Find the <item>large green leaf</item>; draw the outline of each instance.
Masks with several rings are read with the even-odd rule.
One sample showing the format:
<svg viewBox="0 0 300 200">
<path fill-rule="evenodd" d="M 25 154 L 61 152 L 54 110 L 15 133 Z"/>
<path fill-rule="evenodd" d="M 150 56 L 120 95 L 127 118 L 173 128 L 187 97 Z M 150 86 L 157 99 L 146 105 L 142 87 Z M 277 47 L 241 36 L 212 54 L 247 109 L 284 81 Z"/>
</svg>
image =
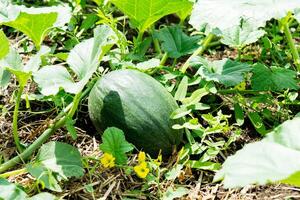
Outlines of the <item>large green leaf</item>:
<svg viewBox="0 0 300 200">
<path fill-rule="evenodd" d="M 300 150 L 299 146 L 300 136 L 300 118 L 295 118 L 295 119 L 284 122 L 281 126 L 277 127 L 273 132 L 269 133 L 267 137 L 261 141 L 246 145 L 243 149 L 238 151 L 235 155 L 229 157 L 225 162 L 222 169 L 215 175 L 215 181 L 224 180 L 224 185 L 226 188 L 241 187 L 251 184 L 264 184 L 278 182 L 288 183 L 296 186 L 300 186 L 300 181 L 299 177 L 300 169 Z"/>
<path fill-rule="evenodd" d="M 33 163 L 28 165 L 27 169 L 35 178 L 44 183 L 45 187 L 51 190 L 60 192 L 62 190 L 58 184 L 58 180 L 62 179 L 66 180 L 71 177 L 80 177 L 84 175 L 83 171 L 84 171 L 82 167 L 81 156 L 77 148 L 67 144 L 59 142 L 50 142 L 43 145 L 41 148 L 36 161 Z"/>
<path fill-rule="evenodd" d="M 262 91 L 281 91 L 285 89 L 295 89 L 295 90 L 299 89 L 299 87 L 295 78 L 296 77 L 296 73 L 295 71 L 279 67 L 275 67 L 275 66 L 269 68 L 262 64 L 256 64 L 253 68 L 253 75 L 251 79 L 252 84 L 252 88 L 255 90 Z"/>
<path fill-rule="evenodd" d="M 154 23 L 163 17 L 170 14 L 175 13 L 183 9 L 189 8 L 191 3 L 187 0 L 171 0 L 173 1 L 167 0 L 110 0 L 113 4 L 117 6 L 123 13 L 129 17 L 134 26 L 136 26 L 142 33 Z"/>
<path fill-rule="evenodd" d="M 73 81 L 72 77 L 66 68 L 61 66 L 46 66 L 40 69 L 38 72 L 34 73 L 34 79 L 41 89 L 41 93 L 47 96 L 50 95 L 56 95 L 61 88 L 70 93 L 76 94 L 82 90 L 93 74 L 96 71 L 101 59 L 108 50 L 116 43 L 117 39 L 115 34 L 111 28 L 105 25 L 101 25 L 94 30 L 94 37 L 90 39 L 84 41 L 75 46 L 71 51 L 68 57 L 67 62 L 69 66 L 75 74 L 79 80 L 78 82 Z"/>
<path fill-rule="evenodd" d="M 238 25 L 231 28 L 223 31 L 222 36 L 221 42 L 229 46 L 237 49 L 241 49 L 246 46 L 250 44 L 254 43 L 265 34 L 265 31 L 255 29 L 252 24 L 251 24 L 247 21 L 246 21 L 241 24 L 243 25 Z"/>
<path fill-rule="evenodd" d="M 155 33 L 155 37 L 157 37 L 162 43 L 162 49 L 166 52 L 168 53 L 169 57 L 174 58 L 178 58 L 192 53 L 199 47 L 198 43 L 199 41 L 199 37 L 197 36 L 189 36 L 184 33 L 180 27 L 181 26 L 171 26 L 169 27 L 162 28 L 162 29 Z"/>
<path fill-rule="evenodd" d="M 11 4 L 9 1 L 5 0 L 0 0 L 0 24 L 6 22 L 7 22 L 15 20 L 18 16 L 20 12 L 20 9 L 16 6 Z"/>
<path fill-rule="evenodd" d="M 300 8 L 299 8 L 295 10 L 295 16 L 294 16 L 297 21 L 300 22 Z"/>
<path fill-rule="evenodd" d="M 214 81 L 223 84 L 228 87 L 232 86 L 236 86 L 244 80 L 244 73 L 248 72 L 252 69 L 251 68 L 248 64 L 230 60 L 231 59 L 225 59 L 216 61 L 212 61 L 212 62 L 202 58 L 198 57 L 192 61 L 192 65 L 193 64 L 201 65 L 197 73 L 208 81 Z"/>
<path fill-rule="evenodd" d="M 5 179 L 1 179 L 0 177 L 0 199 L 7 200 L 54 200 L 55 198 L 56 197 L 48 193 L 39 193 L 39 194 L 32 197 L 28 197 L 26 193 L 19 187 L 14 184 L 9 182 Z"/>
<path fill-rule="evenodd" d="M 23 66 L 22 60 L 19 54 L 14 48 L 10 48 L 9 52 L 4 58 L 0 60 L 0 73 L 2 76 L 0 79 L 0 86 L 2 87 L 6 87 L 9 82 L 10 77 L 10 73 L 14 74 L 16 77 L 20 85 L 25 86 L 27 82 L 27 80 L 31 78 L 31 73 L 37 71 L 41 64 L 41 57 L 49 53 L 51 48 L 44 46 L 43 45 L 39 52 L 35 55 L 30 58 L 28 62 L 24 65 Z"/>
<path fill-rule="evenodd" d="M 9 50 L 9 41 L 8 39 L 2 30 L 0 30 L 0 45 L 1 43 L 0 50 L 0 59 L 2 59 L 8 54 Z"/>
<path fill-rule="evenodd" d="M 34 42 L 38 49 L 40 46 L 45 37 L 48 30 L 52 27 L 55 22 L 57 17 L 57 13 L 53 13 L 37 14 L 34 15 L 21 12 L 17 19 L 15 21 L 9 22 L 4 23 L 4 25 L 12 27 L 20 31 L 29 37 Z"/>
<path fill-rule="evenodd" d="M 180 10 L 176 13 L 178 17 L 179 17 L 181 21 L 183 21 L 190 15 L 193 8 L 193 7 L 195 0 L 189 0 L 189 4 L 190 4 L 189 6 L 185 6 L 184 8 Z"/>
<path fill-rule="evenodd" d="M 104 153 L 108 153 L 114 156 L 116 160 L 116 163 L 121 165 L 126 163 L 127 159 L 126 153 L 132 150 L 133 150 L 133 145 L 127 142 L 123 131 L 117 128 L 112 127 L 107 129 L 106 129 L 102 137 L 102 145 L 101 143 L 100 148 Z"/>
<path fill-rule="evenodd" d="M 58 65 L 54 66 L 45 66 L 41 68 L 38 72 L 34 74 L 34 78 L 35 82 L 37 82 L 40 88 L 42 94 L 46 96 L 53 95 L 57 94 L 59 92 L 60 88 L 63 88 L 66 92 L 71 93 L 75 93 L 75 95 L 78 91 L 77 86 L 74 82 L 70 74 L 66 68 L 62 66 Z"/>
<path fill-rule="evenodd" d="M 5 179 L 0 179 L 0 199 L 9 200 L 25 200 L 27 195 L 26 194 L 24 191 L 15 185 L 9 182 Z"/>
<path fill-rule="evenodd" d="M 39 48 L 47 33 L 51 28 L 57 27 L 61 27 L 70 21 L 71 17 L 71 11 L 69 7 L 63 6 L 59 6 L 36 8 L 28 8 L 24 6 L 13 5 L 8 3 L 0 3 L 0 24 L 12 27 L 22 32 L 28 36 L 35 44 Z"/>
<path fill-rule="evenodd" d="M 297 8 L 300 8 L 300 0 L 235 0 L 198 0 L 194 7 L 190 20 L 190 23 L 194 28 L 199 30 L 202 25 L 208 24 L 210 30 L 216 28 L 220 29 L 222 31 L 240 25 L 241 18 L 247 19 L 251 20 L 255 29 L 259 27 L 263 27 L 267 21 L 273 18 L 279 19 L 285 17 L 289 11 L 293 11 Z"/>
</svg>

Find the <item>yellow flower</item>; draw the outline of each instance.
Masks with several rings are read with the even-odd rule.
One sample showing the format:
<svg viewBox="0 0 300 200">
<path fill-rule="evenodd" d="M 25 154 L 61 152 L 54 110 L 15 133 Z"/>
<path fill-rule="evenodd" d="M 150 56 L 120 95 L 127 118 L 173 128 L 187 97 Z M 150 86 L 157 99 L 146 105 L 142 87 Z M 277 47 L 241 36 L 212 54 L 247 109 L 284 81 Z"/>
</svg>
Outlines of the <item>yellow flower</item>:
<svg viewBox="0 0 300 200">
<path fill-rule="evenodd" d="M 240 91 L 244 91 L 246 89 L 246 85 L 247 85 L 245 81 L 244 81 L 239 84 L 235 86 L 235 90 L 236 89 Z"/>
<path fill-rule="evenodd" d="M 141 151 L 140 151 L 138 155 L 138 162 L 140 163 L 145 162 L 146 158 L 146 156 L 145 152 Z"/>
<path fill-rule="evenodd" d="M 159 167 L 161 165 L 162 161 L 162 156 L 160 153 L 157 158 L 157 159 L 154 160 L 154 164 L 158 166 Z"/>
<path fill-rule="evenodd" d="M 145 162 L 143 162 L 138 165 L 134 167 L 134 170 L 139 177 L 143 179 L 146 178 L 146 177 L 148 174 L 150 170 L 149 169 L 147 166 L 147 163 Z"/>
<path fill-rule="evenodd" d="M 100 160 L 102 165 L 106 168 L 111 168 L 115 166 L 115 157 L 112 155 L 108 153 L 104 153 L 104 154 L 101 158 Z"/>
</svg>

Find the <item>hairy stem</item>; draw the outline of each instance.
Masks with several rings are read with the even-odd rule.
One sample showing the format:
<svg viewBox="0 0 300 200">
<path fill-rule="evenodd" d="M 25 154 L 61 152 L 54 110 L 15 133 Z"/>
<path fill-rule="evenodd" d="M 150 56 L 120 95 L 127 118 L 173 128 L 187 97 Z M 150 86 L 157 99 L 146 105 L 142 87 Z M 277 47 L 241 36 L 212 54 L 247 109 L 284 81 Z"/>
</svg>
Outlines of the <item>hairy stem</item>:
<svg viewBox="0 0 300 200">
<path fill-rule="evenodd" d="M 300 58 L 299 53 L 296 47 L 289 28 L 289 23 L 284 23 L 283 26 L 285 37 L 286 35 L 287 42 L 289 46 L 293 57 L 294 63 L 296 65 L 298 73 L 299 71 L 300 73 Z"/>
<path fill-rule="evenodd" d="M 203 54 L 204 52 L 207 48 L 214 37 L 214 34 L 210 33 L 204 40 L 202 44 L 188 59 L 181 68 L 181 72 L 184 73 L 185 73 L 189 66 L 192 59 L 199 55 Z"/>
<path fill-rule="evenodd" d="M 18 151 L 21 152 L 23 151 L 22 145 L 21 145 L 18 132 L 18 120 L 19 108 L 21 100 L 21 96 L 23 92 L 24 88 L 24 86 L 20 85 L 19 89 L 17 93 L 15 104 L 13 115 L 13 124 L 12 128 L 14 141 L 16 145 Z"/>
<path fill-rule="evenodd" d="M 7 178 L 11 176 L 14 176 L 22 174 L 27 173 L 27 172 L 26 168 L 22 168 L 22 169 L 11 171 L 6 173 L 0 174 L 0 178 Z"/>
<path fill-rule="evenodd" d="M 152 37 L 154 45 L 154 48 L 157 54 L 161 55 L 162 53 L 158 39 L 154 37 L 154 34 L 155 30 L 153 25 L 150 30 L 151 32 Z"/>
<path fill-rule="evenodd" d="M 25 161 L 26 160 L 44 143 L 48 140 L 50 136 L 51 136 L 60 128 L 64 126 L 67 118 L 72 118 L 76 111 L 78 107 L 80 101 L 89 93 L 92 88 L 94 84 L 91 84 L 84 92 L 76 95 L 75 96 L 72 103 L 67 106 L 62 112 L 58 114 L 58 116 L 54 119 L 52 124 L 44 131 L 42 135 L 33 142 L 25 151 L 1 165 L 0 166 L 0 174 L 20 163 Z"/>
<path fill-rule="evenodd" d="M 168 58 L 168 53 L 165 53 L 162 58 L 160 64 L 162 66 L 164 66 Z"/>
<path fill-rule="evenodd" d="M 142 41 L 144 33 L 144 31 L 140 31 L 138 32 L 137 41 L 137 45 L 141 45 L 140 44 Z M 136 47 L 137 47 L 137 46 L 136 45 Z"/>
</svg>

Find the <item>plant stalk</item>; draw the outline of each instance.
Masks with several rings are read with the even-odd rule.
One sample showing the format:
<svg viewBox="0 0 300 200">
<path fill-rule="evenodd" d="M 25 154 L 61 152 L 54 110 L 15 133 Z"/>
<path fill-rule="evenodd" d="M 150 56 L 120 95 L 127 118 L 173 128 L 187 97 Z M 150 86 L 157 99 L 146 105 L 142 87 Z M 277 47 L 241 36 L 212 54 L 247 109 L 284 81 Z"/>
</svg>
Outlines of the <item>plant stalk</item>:
<svg viewBox="0 0 300 200">
<path fill-rule="evenodd" d="M 296 47 L 294 40 L 293 40 L 291 32 L 289 28 L 289 23 L 284 23 L 283 26 L 285 37 L 286 35 L 287 42 L 289 46 L 293 57 L 294 63 L 296 65 L 298 73 L 299 71 L 300 73 L 300 58 L 299 53 Z"/>
<path fill-rule="evenodd" d="M 270 92 L 268 91 L 262 91 L 248 90 L 244 90 L 230 89 L 226 89 L 224 90 L 218 90 L 217 93 L 225 95 L 228 94 L 239 94 L 237 93 L 244 94 L 255 94 L 253 95 L 263 92 Z"/>
<path fill-rule="evenodd" d="M 0 178 L 7 178 L 13 176 L 19 175 L 22 174 L 27 173 L 27 172 L 26 168 L 22 168 L 22 169 L 11 171 L 6 173 L 0 174 Z"/>
<path fill-rule="evenodd" d="M 139 31 L 139 33 L 138 31 L 137 42 L 139 46 L 142 41 L 144 33 L 144 31 Z"/>
<path fill-rule="evenodd" d="M 67 106 L 63 111 L 59 113 L 57 117 L 52 121 L 54 121 L 51 125 L 50 124 L 48 129 L 44 131 L 42 135 L 38 138 L 25 150 L 22 153 L 6 162 L 4 164 L 0 165 L 0 174 L 20 163 L 25 161 L 26 160 L 44 143 L 48 140 L 50 136 L 51 136 L 60 128 L 64 126 L 67 118 L 72 118 L 76 111 L 78 107 L 80 101 L 89 93 L 92 88 L 94 84 L 92 84 L 82 93 L 80 93 L 76 95 L 75 96 L 72 103 Z"/>
<path fill-rule="evenodd" d="M 20 152 L 20 154 L 23 150 L 22 146 L 20 142 L 18 131 L 18 120 L 19 108 L 21 100 L 21 98 L 24 88 L 24 86 L 20 85 L 19 89 L 17 93 L 15 104 L 13 115 L 13 124 L 12 128 L 14 141 L 16 145 L 18 152 Z"/>
<path fill-rule="evenodd" d="M 202 44 L 188 59 L 181 68 L 181 72 L 184 73 L 185 73 L 189 66 L 192 59 L 199 55 L 202 55 L 207 48 L 214 37 L 214 34 L 210 33 L 204 40 Z"/>
<path fill-rule="evenodd" d="M 161 55 L 162 53 L 158 39 L 154 37 L 154 34 L 155 30 L 153 25 L 150 30 L 151 32 L 152 37 L 154 46 L 154 48 L 157 54 Z"/>
<path fill-rule="evenodd" d="M 162 58 L 160 64 L 162 66 L 164 66 L 168 58 L 168 53 L 165 53 Z"/>
</svg>

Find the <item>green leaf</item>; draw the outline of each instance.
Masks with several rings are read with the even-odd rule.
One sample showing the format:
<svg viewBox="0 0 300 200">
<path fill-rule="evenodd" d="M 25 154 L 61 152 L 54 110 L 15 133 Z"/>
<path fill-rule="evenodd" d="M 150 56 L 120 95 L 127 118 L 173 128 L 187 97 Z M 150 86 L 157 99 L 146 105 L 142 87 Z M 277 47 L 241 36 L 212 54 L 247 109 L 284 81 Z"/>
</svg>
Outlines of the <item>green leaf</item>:
<svg viewBox="0 0 300 200">
<path fill-rule="evenodd" d="M 44 166 L 38 163 L 39 164 L 28 164 L 26 167 L 27 171 L 34 177 L 37 179 L 37 182 L 44 186 L 46 188 L 52 191 L 58 192 L 62 192 L 62 188 L 60 186 L 58 180 L 58 176 L 57 178 L 56 174 L 49 170 Z"/>
<path fill-rule="evenodd" d="M 58 180 L 62 179 L 67 180 L 71 177 L 79 177 L 83 176 L 84 171 L 82 167 L 81 156 L 78 150 L 74 147 L 68 144 L 63 143 L 59 142 L 50 142 L 43 145 L 40 150 L 36 161 L 32 164 L 27 165 L 27 170 L 38 180 L 44 183 L 45 187 L 54 191 L 62 191 L 58 184 Z"/>
<path fill-rule="evenodd" d="M 61 27 L 70 21 L 71 17 L 71 11 L 69 7 L 63 6 L 59 6 L 36 8 L 28 8 L 24 6 L 20 6 L 8 4 L 4 5 L 2 3 L 2 9 L 0 8 L 1 11 L 5 7 L 10 10 L 4 11 L 0 17 L 0 24 L 12 27 L 22 32 L 28 36 L 34 42 L 38 49 L 39 49 L 43 40 L 50 29 L 56 27 Z"/>
<path fill-rule="evenodd" d="M 12 27 L 20 31 L 26 35 L 34 42 L 37 47 L 38 48 L 39 48 L 49 29 L 53 26 L 55 22 L 57 17 L 57 13 L 37 14 L 34 15 L 21 12 L 17 19 L 15 21 L 9 22 L 4 23 L 4 25 Z"/>
<path fill-rule="evenodd" d="M 65 67 L 57 65 L 58 66 L 46 66 L 41 68 L 38 72 L 34 73 L 34 80 L 38 85 L 40 89 L 42 94 L 46 96 L 53 95 L 57 94 L 59 92 L 60 88 L 62 88 L 67 92 L 72 93 L 76 93 L 78 92 L 77 87 L 68 71 Z"/>
<path fill-rule="evenodd" d="M 6 22 L 12 21 L 16 19 L 20 13 L 20 9 L 14 5 L 12 5 L 9 1 L 5 0 L 1 0 L 0 3 L 0 24 Z"/>
<path fill-rule="evenodd" d="M 9 182 L 5 179 L 0 178 L 0 199 L 7 200 L 54 200 L 55 198 L 56 197 L 48 193 L 42 192 L 44 193 L 40 193 L 32 197 L 28 197 L 26 193 L 19 187 L 14 184 Z"/>
<path fill-rule="evenodd" d="M 194 105 L 199 103 L 202 98 L 203 97 L 207 95 L 208 93 L 209 95 L 209 93 L 206 88 L 202 88 L 197 90 L 196 90 L 190 95 L 192 96 L 183 99 L 182 102 L 184 105 L 189 106 Z"/>
<path fill-rule="evenodd" d="M 256 64 L 253 68 L 253 75 L 251 79 L 253 89 L 259 91 L 282 91 L 285 89 L 295 89 L 295 90 L 299 89 L 299 87 L 295 78 L 296 76 L 296 72 L 291 70 L 279 67 L 274 66 L 270 68 L 262 64 Z"/>
<path fill-rule="evenodd" d="M 154 23 L 163 17 L 170 14 L 176 13 L 182 9 L 186 9 L 190 7 L 190 2 L 187 0 L 171 0 L 173 1 L 165 0 L 109 0 L 117 7 L 121 10 L 124 14 L 128 16 L 131 21 L 133 25 L 139 29 L 139 31 L 144 32 L 148 28 Z"/>
<path fill-rule="evenodd" d="M 9 52 L 9 41 L 5 34 L 1 29 L 0 31 L 0 45 L 1 43 L 0 50 L 0 60 L 4 58 Z"/>
<path fill-rule="evenodd" d="M 170 117 L 170 118 L 174 119 L 178 119 L 183 117 L 191 113 L 192 111 L 192 109 L 191 109 L 186 106 L 183 106 L 179 108 L 174 111 L 173 112 Z"/>
<path fill-rule="evenodd" d="M 234 106 L 234 108 L 235 118 L 238 125 L 241 126 L 244 124 L 244 113 L 242 108 L 239 103 L 235 103 Z"/>
<path fill-rule="evenodd" d="M 9 182 L 5 179 L 1 179 L 0 177 L 0 199 L 7 200 L 26 200 L 26 196 L 27 196 L 25 192 L 21 189 L 15 185 Z"/>
<path fill-rule="evenodd" d="M 10 73 L 14 74 L 16 77 L 18 81 L 21 86 L 25 86 L 27 82 L 31 77 L 32 72 L 33 72 L 37 71 L 41 64 L 41 57 L 49 53 L 51 49 L 45 46 L 42 46 L 41 50 L 28 61 L 26 65 L 22 65 L 22 60 L 20 56 L 17 51 L 13 48 L 10 48 L 9 53 L 1 60 L 0 61 L 0 75 L 2 74 L 3 76 L 0 81 L 2 87 L 6 87 L 9 82 L 10 77 Z"/>
<path fill-rule="evenodd" d="M 267 131 L 262 119 L 260 115 L 258 114 L 260 113 L 254 112 L 250 112 L 249 111 L 248 116 L 251 122 L 255 128 L 258 133 L 264 136 L 265 134 L 266 136 Z"/>
<path fill-rule="evenodd" d="M 187 164 L 192 168 L 196 169 L 205 170 L 215 171 L 220 169 L 221 167 L 220 163 L 208 162 L 210 161 L 206 162 L 200 161 L 189 160 Z"/>
<path fill-rule="evenodd" d="M 190 15 L 193 8 L 194 3 L 192 3 L 196 1 L 194 0 L 188 2 L 191 4 L 189 6 L 185 6 L 184 8 L 180 10 L 176 13 L 178 17 L 179 17 L 181 21 L 183 21 Z"/>
<path fill-rule="evenodd" d="M 241 49 L 250 44 L 257 42 L 266 32 L 262 30 L 258 30 L 254 28 L 252 24 L 251 24 L 247 21 L 246 21 L 242 23 L 242 25 L 235 26 L 231 28 L 224 31 L 223 30 L 221 42 L 224 44 L 237 49 Z"/>
<path fill-rule="evenodd" d="M 112 127 L 107 129 L 106 129 L 102 137 L 102 145 L 101 143 L 100 148 L 104 153 L 108 153 L 114 156 L 116 160 L 116 163 L 120 165 L 124 164 L 127 162 L 127 158 L 126 153 L 132 150 L 133 150 L 133 145 L 127 142 L 123 131 L 117 128 Z"/>
<path fill-rule="evenodd" d="M 295 15 L 294 16 L 297 21 L 300 22 L 300 8 L 299 8 L 295 10 Z"/>
<path fill-rule="evenodd" d="M 23 71 L 28 72 L 34 72 L 38 71 L 38 70 L 42 63 L 42 59 L 41 58 L 46 55 L 50 53 L 51 51 L 51 49 L 49 47 L 45 46 L 41 46 L 40 50 L 33 56 L 32 56 L 23 68 Z"/>
<path fill-rule="evenodd" d="M 225 162 L 221 170 L 215 176 L 214 181 L 218 181 L 223 179 L 224 185 L 227 188 L 242 187 L 252 184 L 258 184 L 263 185 L 271 182 L 272 183 L 281 182 L 291 184 L 296 186 L 300 186 L 299 174 L 300 172 L 300 153 L 299 149 L 300 133 L 300 118 L 295 118 L 292 120 L 286 121 L 272 132 L 268 134 L 266 138 L 261 141 L 245 145 L 243 149 L 238 151 L 235 155 L 229 157 Z"/>
<path fill-rule="evenodd" d="M 8 71 L 16 76 L 16 77 L 18 81 L 20 86 L 25 87 L 27 83 L 27 82 L 30 78 L 31 77 L 31 73 L 29 72 L 25 72 L 21 70 L 16 70 L 11 68 L 7 68 L 7 72 Z"/>
<path fill-rule="evenodd" d="M 251 68 L 248 64 L 230 60 L 231 59 L 225 59 L 216 61 L 212 61 L 212 62 L 202 58 L 198 57 L 193 61 L 192 65 L 193 64 L 198 64 L 202 65 L 197 72 L 200 76 L 208 81 L 213 81 L 218 82 L 226 86 L 226 87 L 235 86 L 242 82 L 244 79 L 244 73 L 248 72 L 252 69 Z"/>
<path fill-rule="evenodd" d="M 9 72 L 2 67 L 1 66 L 0 64 L 0 88 L 5 89 L 8 85 L 10 81 L 10 77 L 11 77 Z"/>
<path fill-rule="evenodd" d="M 188 87 L 188 77 L 186 76 L 184 76 L 181 81 L 176 92 L 174 98 L 176 99 L 174 100 L 179 100 L 179 101 L 183 100 L 186 96 Z"/>
<path fill-rule="evenodd" d="M 67 62 L 69 66 L 76 75 L 79 80 L 78 82 L 73 81 L 73 79 L 67 69 L 61 66 L 46 66 L 42 68 L 36 73 L 34 73 L 34 78 L 35 82 L 39 85 L 42 94 L 46 96 L 52 95 L 56 95 L 62 87 L 66 92 L 75 94 L 79 93 L 84 87 L 86 85 L 93 74 L 97 69 L 101 59 L 110 49 L 117 41 L 116 36 L 112 29 L 106 25 L 102 25 L 97 27 L 94 31 L 94 37 L 90 39 L 84 41 L 75 46 L 71 51 L 68 57 Z"/>
<path fill-rule="evenodd" d="M 179 176 L 183 170 L 181 169 L 183 169 L 183 165 L 179 164 L 177 164 L 177 165 L 168 171 L 165 175 L 165 176 L 167 180 L 171 180 L 174 181 L 178 176 L 179 178 Z"/>
<path fill-rule="evenodd" d="M 144 62 L 138 63 L 135 67 L 140 70 L 145 71 L 150 70 L 156 68 L 160 66 L 160 60 L 155 58 L 153 58 Z"/>
<path fill-rule="evenodd" d="M 168 53 L 168 56 L 172 58 L 179 58 L 186 55 L 191 54 L 198 48 L 199 48 L 198 41 L 199 43 L 199 37 L 197 36 L 189 36 L 184 33 L 180 27 L 180 26 L 175 25 L 175 26 L 164 27 L 155 33 L 155 37 L 159 39 L 162 43 L 162 50 L 163 50 Z"/>
<path fill-rule="evenodd" d="M 190 18 L 190 23 L 195 29 L 200 30 L 202 25 L 208 24 L 210 30 L 217 28 L 222 31 L 230 29 L 235 26 L 240 26 L 241 18 L 245 19 L 249 19 L 255 30 L 260 27 L 264 27 L 267 21 L 273 18 L 280 19 L 286 16 L 289 11 L 293 12 L 296 8 L 300 8 L 299 0 L 289 0 L 288 2 L 285 0 L 236 0 L 235 1 L 229 0 L 199 0 L 195 5 Z"/>
<path fill-rule="evenodd" d="M 189 190 L 183 187 L 179 187 L 175 189 L 171 188 L 173 187 L 168 187 L 167 191 L 164 194 L 162 198 L 162 200 L 171 200 L 175 199 L 180 198 L 188 194 L 189 192 Z"/>
<path fill-rule="evenodd" d="M 77 138 L 77 133 L 76 129 L 74 125 L 75 125 L 75 120 L 71 119 L 73 118 L 68 117 L 67 116 L 65 125 L 67 129 L 73 140 L 76 140 Z"/>
<path fill-rule="evenodd" d="M 48 193 L 43 192 L 41 193 L 40 193 L 30 198 L 27 199 L 29 200 L 54 200 L 57 198 L 53 195 Z"/>
</svg>

